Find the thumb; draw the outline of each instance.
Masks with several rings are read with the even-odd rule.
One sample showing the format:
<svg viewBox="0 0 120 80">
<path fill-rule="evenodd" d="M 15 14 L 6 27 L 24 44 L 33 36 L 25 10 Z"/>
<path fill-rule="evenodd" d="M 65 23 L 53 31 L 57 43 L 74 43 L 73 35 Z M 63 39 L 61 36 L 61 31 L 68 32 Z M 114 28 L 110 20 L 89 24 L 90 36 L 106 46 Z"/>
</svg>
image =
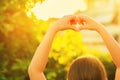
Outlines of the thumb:
<svg viewBox="0 0 120 80">
<path fill-rule="evenodd" d="M 74 25 L 70 28 L 75 31 L 80 31 L 81 27 L 81 25 Z"/>
</svg>

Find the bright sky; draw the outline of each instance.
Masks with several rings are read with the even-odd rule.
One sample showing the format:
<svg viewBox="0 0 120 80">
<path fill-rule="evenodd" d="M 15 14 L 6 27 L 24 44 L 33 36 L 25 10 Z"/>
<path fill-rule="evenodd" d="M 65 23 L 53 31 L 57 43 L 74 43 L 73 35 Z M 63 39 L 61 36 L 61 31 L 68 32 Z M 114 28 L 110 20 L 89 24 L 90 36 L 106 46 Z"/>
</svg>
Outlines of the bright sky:
<svg viewBox="0 0 120 80">
<path fill-rule="evenodd" d="M 86 4 L 85 6 L 84 0 L 45 0 L 42 4 L 38 3 L 37 2 L 34 8 L 33 7 L 31 11 L 34 13 L 37 18 L 37 19 L 41 19 L 46 20 L 51 17 L 56 17 L 57 18 L 61 17 L 65 15 L 69 15 L 72 14 L 78 10 L 84 11 L 86 8 Z"/>
</svg>

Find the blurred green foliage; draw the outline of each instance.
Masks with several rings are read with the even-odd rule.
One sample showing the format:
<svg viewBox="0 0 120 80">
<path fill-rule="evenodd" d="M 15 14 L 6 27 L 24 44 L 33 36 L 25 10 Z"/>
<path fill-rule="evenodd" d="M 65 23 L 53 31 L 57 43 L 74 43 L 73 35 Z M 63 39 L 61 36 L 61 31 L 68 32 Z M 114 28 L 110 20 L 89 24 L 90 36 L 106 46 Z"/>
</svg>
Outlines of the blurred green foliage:
<svg viewBox="0 0 120 80">
<path fill-rule="evenodd" d="M 45 1 L 43 0 L 2 0 L 0 3 L 0 80 L 29 80 L 29 78 L 27 73 L 27 69 L 30 62 L 35 51 L 35 50 L 41 41 L 48 28 L 53 22 L 57 20 L 58 19 L 53 18 L 48 20 L 49 21 L 37 20 L 34 15 L 30 18 L 26 16 L 26 10 L 28 10 L 32 7 L 34 6 L 35 2 L 40 1 Z M 95 48 L 91 49 L 87 48 L 85 44 L 82 41 L 82 35 L 79 33 L 72 31 L 68 31 L 63 31 L 58 33 L 56 36 L 55 40 L 54 40 L 51 52 L 49 56 L 49 60 L 47 66 L 45 70 L 45 74 L 47 78 L 47 80 L 66 80 L 67 72 L 72 61 L 74 59 L 82 55 L 88 55 L 88 54 L 96 56 L 103 62 L 106 68 L 108 75 L 109 80 L 113 80 L 114 78 L 115 71 L 115 67 L 109 54 L 107 53 L 105 53 Z"/>
</svg>

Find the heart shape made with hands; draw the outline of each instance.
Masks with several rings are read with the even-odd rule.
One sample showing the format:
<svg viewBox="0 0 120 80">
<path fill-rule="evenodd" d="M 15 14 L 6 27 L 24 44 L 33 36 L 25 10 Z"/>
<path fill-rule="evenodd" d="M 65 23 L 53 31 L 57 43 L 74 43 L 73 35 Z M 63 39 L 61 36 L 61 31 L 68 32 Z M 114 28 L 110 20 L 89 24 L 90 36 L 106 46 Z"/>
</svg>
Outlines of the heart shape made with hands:
<svg viewBox="0 0 120 80">
<path fill-rule="evenodd" d="M 86 24 L 85 20 L 81 19 L 82 20 L 76 19 L 71 19 L 70 22 L 70 24 L 74 26 L 79 29 L 80 27 Z"/>
</svg>

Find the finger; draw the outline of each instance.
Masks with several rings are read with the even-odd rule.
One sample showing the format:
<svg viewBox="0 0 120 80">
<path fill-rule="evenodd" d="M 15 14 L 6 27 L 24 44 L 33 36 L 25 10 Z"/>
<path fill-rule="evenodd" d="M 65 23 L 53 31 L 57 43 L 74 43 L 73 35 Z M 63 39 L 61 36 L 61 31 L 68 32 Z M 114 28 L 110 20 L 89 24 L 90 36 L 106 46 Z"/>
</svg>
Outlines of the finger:
<svg viewBox="0 0 120 80">
<path fill-rule="evenodd" d="M 69 19 L 71 20 L 68 22 L 72 25 L 76 24 L 77 22 L 76 16 L 72 15 L 74 16 L 70 16 Z"/>
<path fill-rule="evenodd" d="M 71 25 L 70 27 L 71 29 L 76 31 L 80 31 L 81 25 Z"/>
<path fill-rule="evenodd" d="M 78 18 L 77 21 L 80 25 L 85 25 L 87 23 L 85 19 L 83 18 Z"/>
<path fill-rule="evenodd" d="M 76 19 L 70 19 L 70 24 L 73 25 L 77 23 Z"/>
</svg>

